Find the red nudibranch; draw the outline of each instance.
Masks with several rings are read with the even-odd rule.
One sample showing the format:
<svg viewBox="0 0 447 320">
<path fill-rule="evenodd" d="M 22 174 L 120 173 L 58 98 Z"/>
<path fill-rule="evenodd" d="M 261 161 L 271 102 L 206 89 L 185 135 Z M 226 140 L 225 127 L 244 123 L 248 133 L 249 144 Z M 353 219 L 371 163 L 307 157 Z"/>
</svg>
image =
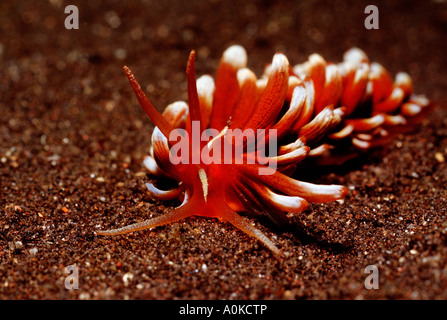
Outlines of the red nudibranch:
<svg viewBox="0 0 447 320">
<path fill-rule="evenodd" d="M 276 254 L 281 255 L 279 248 L 246 218 L 237 213 L 255 210 L 266 213 L 274 222 L 287 220 L 290 214 L 294 215 L 306 210 L 308 202 L 322 203 L 342 199 L 348 192 L 347 187 L 336 185 L 321 185 L 295 180 L 292 175 L 300 161 L 310 156 L 317 163 L 339 163 L 355 155 L 360 150 L 366 150 L 384 143 L 394 132 L 419 120 L 431 103 L 423 96 L 413 94 L 412 80 L 407 73 L 398 73 L 394 80 L 380 64 L 370 61 L 363 51 L 354 47 L 345 53 L 343 62 L 336 64 L 327 62 L 318 54 L 312 54 L 305 63 L 292 66 L 284 54 L 276 53 L 260 79 L 247 66 L 247 54 L 243 47 L 234 44 L 225 51 L 218 68 L 215 81 L 209 74 L 196 79 L 194 66 L 195 52 L 191 51 L 186 68 L 188 103 L 180 101 L 170 104 L 161 115 L 147 98 L 128 67 L 124 70 L 141 106 L 155 125 L 150 153 L 143 161 L 149 172 L 157 178 L 174 181 L 177 187 L 163 191 L 151 182 L 146 184 L 153 198 L 164 200 L 179 199 L 182 204 L 168 213 L 148 220 L 113 230 L 96 232 L 100 235 L 117 235 L 167 224 L 191 216 L 213 217 L 229 222 L 239 229 L 260 241 Z M 188 143 L 187 151 L 173 162 L 171 134 L 177 129 L 183 129 Z M 249 132 L 264 132 L 263 138 L 273 155 L 265 155 L 266 150 L 259 150 L 258 145 L 248 145 L 248 136 L 241 140 L 241 136 Z M 223 144 L 235 149 L 239 146 L 242 154 L 238 160 L 234 155 L 229 161 L 216 151 L 216 147 Z M 200 135 L 211 128 L 215 134 L 193 142 L 194 131 L 197 127 Z M 267 174 L 260 174 L 273 162 L 276 168 Z M 223 161 L 211 161 L 202 154 L 212 154 Z"/>
</svg>

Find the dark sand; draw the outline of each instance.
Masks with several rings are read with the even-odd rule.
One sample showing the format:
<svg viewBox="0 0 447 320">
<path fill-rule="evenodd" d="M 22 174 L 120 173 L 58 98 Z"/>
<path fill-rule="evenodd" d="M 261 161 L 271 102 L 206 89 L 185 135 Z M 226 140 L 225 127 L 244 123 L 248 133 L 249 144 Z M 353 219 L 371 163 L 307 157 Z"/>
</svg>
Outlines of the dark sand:
<svg viewBox="0 0 447 320">
<path fill-rule="evenodd" d="M 380 30 L 364 29 L 365 1 L 208 1 L 52 1 L 0 1 L 0 299 L 371 299 L 447 299 L 447 117 L 447 84 L 446 69 L 447 4 L 443 1 L 379 1 Z M 229 225 L 212 219 L 192 218 L 152 230 L 112 238 L 96 237 L 93 230 L 125 225 L 163 213 L 175 203 L 158 203 L 147 194 L 145 184 L 148 179 L 141 161 L 149 149 L 152 125 L 139 106 L 122 70 L 123 63 L 129 65 L 155 105 L 161 110 L 170 102 L 186 99 L 186 60 L 191 49 L 197 49 L 196 74 L 214 73 L 222 52 L 230 45 L 238 43 L 247 49 L 250 67 L 259 74 L 276 51 L 283 51 L 293 64 L 305 61 L 310 53 L 318 52 L 328 60 L 340 61 L 345 50 L 356 45 L 392 72 L 406 71 L 413 77 L 415 89 L 441 104 L 414 133 L 400 136 L 385 148 L 343 167 L 305 175 L 308 181 L 344 184 L 352 189 L 342 203 L 314 204 L 296 219 L 291 230 L 281 230 L 264 221 L 254 221 L 289 257 L 281 261 L 261 244 Z M 80 30 L 65 30 L 64 6 L 77 3 L 80 13 Z M 79 290 L 66 290 L 64 268 L 75 264 L 79 269 Z M 365 266 L 378 266 L 380 285 L 378 290 L 364 288 Z"/>
</svg>

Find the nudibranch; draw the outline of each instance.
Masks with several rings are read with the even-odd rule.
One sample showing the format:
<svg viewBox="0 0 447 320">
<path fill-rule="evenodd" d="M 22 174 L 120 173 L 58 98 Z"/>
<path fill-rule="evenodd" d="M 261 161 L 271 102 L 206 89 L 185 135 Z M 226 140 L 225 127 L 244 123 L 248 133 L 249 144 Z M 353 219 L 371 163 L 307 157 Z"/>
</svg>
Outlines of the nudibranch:
<svg viewBox="0 0 447 320">
<path fill-rule="evenodd" d="M 239 214 L 245 212 L 263 212 L 274 222 L 288 221 L 290 217 L 306 210 L 309 202 L 324 203 L 342 199 L 349 192 L 345 186 L 315 184 L 294 179 L 292 175 L 304 158 L 336 163 L 348 159 L 353 153 L 380 145 L 394 131 L 415 121 L 431 103 L 424 96 L 414 95 L 410 75 L 398 72 L 394 80 L 380 64 L 370 61 L 362 50 L 354 48 L 345 53 L 343 62 L 336 64 L 327 62 L 318 54 L 312 54 L 306 62 L 292 66 L 284 54 L 276 53 L 259 79 L 247 66 L 247 54 L 243 47 L 234 44 L 224 52 L 218 67 L 215 79 L 207 74 L 195 79 L 195 50 L 190 53 L 186 69 L 188 102 L 178 101 L 168 105 L 162 113 L 158 112 L 145 95 L 130 69 L 125 66 L 124 70 L 141 106 L 154 124 L 150 154 L 144 160 L 144 164 L 156 182 L 147 182 L 147 188 L 153 197 L 160 200 L 179 200 L 181 204 L 166 214 L 114 230 L 96 231 L 100 235 L 117 235 L 164 225 L 192 216 L 212 217 L 228 222 L 248 235 L 257 239 L 276 254 L 281 255 L 281 251 L 274 242 L 252 225 L 248 218 Z M 174 187 L 166 190 L 160 188 L 160 181 L 170 181 Z"/>
</svg>

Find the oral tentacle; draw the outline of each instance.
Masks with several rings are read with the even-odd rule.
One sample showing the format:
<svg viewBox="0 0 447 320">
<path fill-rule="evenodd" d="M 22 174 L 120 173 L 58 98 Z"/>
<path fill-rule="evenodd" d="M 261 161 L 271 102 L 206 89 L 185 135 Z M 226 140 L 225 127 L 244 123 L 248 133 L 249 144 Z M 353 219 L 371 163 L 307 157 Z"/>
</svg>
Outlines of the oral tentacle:
<svg viewBox="0 0 447 320">
<path fill-rule="evenodd" d="M 125 226 L 120 228 L 108 230 L 97 230 L 96 233 L 103 236 L 111 236 L 120 235 L 142 230 L 154 228 L 160 226 L 169 224 L 176 221 L 181 220 L 190 216 L 193 215 L 193 205 L 189 202 L 169 212 L 148 220 Z"/>
</svg>

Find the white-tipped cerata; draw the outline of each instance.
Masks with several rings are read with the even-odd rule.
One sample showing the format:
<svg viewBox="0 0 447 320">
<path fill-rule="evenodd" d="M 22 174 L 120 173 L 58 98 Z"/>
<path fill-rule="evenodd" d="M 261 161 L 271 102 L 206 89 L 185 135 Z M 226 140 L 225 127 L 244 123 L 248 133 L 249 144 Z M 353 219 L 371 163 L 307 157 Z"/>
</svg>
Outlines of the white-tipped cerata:
<svg viewBox="0 0 447 320">
<path fill-rule="evenodd" d="M 223 53 L 223 60 L 228 63 L 232 65 L 237 69 L 246 67 L 247 61 L 247 54 L 245 50 L 242 46 L 238 45 L 234 45 L 230 47 Z"/>
</svg>

